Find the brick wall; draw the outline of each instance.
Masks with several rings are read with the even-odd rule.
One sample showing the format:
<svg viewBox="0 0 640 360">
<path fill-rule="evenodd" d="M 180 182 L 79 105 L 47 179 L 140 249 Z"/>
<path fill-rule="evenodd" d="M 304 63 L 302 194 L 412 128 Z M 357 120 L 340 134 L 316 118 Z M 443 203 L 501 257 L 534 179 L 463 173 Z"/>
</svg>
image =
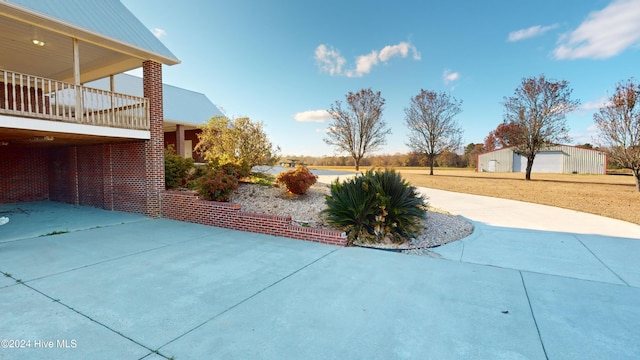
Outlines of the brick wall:
<svg viewBox="0 0 640 360">
<path fill-rule="evenodd" d="M 103 154 L 104 148 L 109 145 L 98 145 L 94 146 L 89 146 L 77 147 L 77 168 L 78 176 L 77 180 L 78 184 L 78 201 L 79 205 L 96 207 L 100 208 L 104 208 L 104 195 L 105 189 L 103 184 L 106 179 L 103 173 Z"/>
<path fill-rule="evenodd" d="M 8 146 L 0 146 L 0 203 L 10 203 L 28 201 L 35 201 L 47 199 L 49 195 L 49 191 L 47 171 L 48 157 L 46 149 L 34 148 L 24 152 L 24 148 Z"/>
<path fill-rule="evenodd" d="M 77 159 L 76 147 L 61 147 L 46 149 L 49 153 L 48 166 L 48 198 L 53 201 L 68 203 L 78 205 Z M 32 149 L 26 148 L 22 150 L 29 153 Z"/>
<path fill-rule="evenodd" d="M 108 150 L 103 150 L 110 152 L 110 175 L 105 178 L 104 185 L 107 189 L 106 194 L 106 198 L 111 200 L 113 210 L 136 213 L 147 214 L 147 184 L 146 179 L 147 175 L 146 168 L 146 151 L 147 145 L 145 141 L 139 141 L 137 142 L 112 144 L 108 146 Z M 111 188 L 107 185 L 111 181 Z M 109 208 L 109 202 L 105 208 Z"/>
<path fill-rule="evenodd" d="M 175 191 L 164 191 L 162 195 L 162 216 L 170 219 L 226 228 L 278 236 L 340 246 L 345 246 L 347 241 L 345 233 L 333 230 L 309 228 L 293 225 L 290 217 L 277 216 L 242 212 L 240 204 L 207 201 L 199 199 L 196 193 Z"/>
</svg>

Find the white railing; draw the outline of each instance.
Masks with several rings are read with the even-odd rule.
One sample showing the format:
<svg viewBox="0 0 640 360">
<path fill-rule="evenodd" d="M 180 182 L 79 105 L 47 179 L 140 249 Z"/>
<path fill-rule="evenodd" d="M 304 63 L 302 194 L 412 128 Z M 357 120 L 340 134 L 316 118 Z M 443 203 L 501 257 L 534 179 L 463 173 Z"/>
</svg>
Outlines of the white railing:
<svg viewBox="0 0 640 360">
<path fill-rule="evenodd" d="M 95 89 L 31 75 L 27 75 L 0 69 L 0 114 L 10 115 L 91 125 L 143 130 L 149 130 L 148 99 L 144 98 Z"/>
</svg>

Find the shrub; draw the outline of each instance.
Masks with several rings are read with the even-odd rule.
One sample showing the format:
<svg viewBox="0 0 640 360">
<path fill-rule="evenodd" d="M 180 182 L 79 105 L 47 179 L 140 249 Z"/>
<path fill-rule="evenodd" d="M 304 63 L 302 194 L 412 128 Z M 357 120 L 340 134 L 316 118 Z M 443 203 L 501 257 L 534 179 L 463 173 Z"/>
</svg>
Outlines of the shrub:
<svg viewBox="0 0 640 360">
<path fill-rule="evenodd" d="M 326 216 L 326 222 L 347 233 L 347 246 L 351 246 L 358 239 L 362 239 L 369 238 L 372 232 L 374 226 L 375 216 L 378 211 L 375 193 L 369 187 L 368 181 L 362 176 L 360 176 L 340 183 L 338 180 L 331 184 L 331 190 L 330 195 L 326 197 L 327 208 L 323 212 Z"/>
<path fill-rule="evenodd" d="M 210 170 L 211 170 L 209 166 L 205 165 L 196 165 L 190 172 L 187 183 L 187 186 L 191 189 L 196 189 L 198 185 L 199 181 L 199 179 L 206 175 Z"/>
<path fill-rule="evenodd" d="M 190 158 L 185 158 L 179 155 L 177 155 L 173 145 L 169 145 L 164 151 L 165 175 L 165 188 L 170 189 L 181 187 L 184 187 L 187 183 L 189 177 L 189 173 L 194 164 L 194 160 Z"/>
<path fill-rule="evenodd" d="M 376 243 L 389 241 L 398 243 L 407 241 L 419 234 L 423 227 L 427 204 L 425 199 L 419 195 L 414 187 L 409 185 L 399 174 L 392 170 L 369 170 L 364 175 L 345 181 L 341 183 L 337 181 L 332 184 L 330 194 L 326 198 L 327 207 L 323 212 L 326 216 L 327 222 L 337 228 L 346 232 L 348 237 L 348 245 L 352 245 L 356 242 L 361 243 Z"/>
<path fill-rule="evenodd" d="M 290 170 L 281 172 L 277 177 L 277 182 L 283 184 L 289 192 L 299 195 L 304 195 L 311 186 L 317 182 L 317 176 L 311 173 L 306 167 L 298 165 L 295 170 Z"/>
<path fill-rule="evenodd" d="M 242 165 L 234 163 L 226 163 L 216 168 L 221 170 L 227 174 L 235 177 L 238 179 L 244 178 L 250 175 L 251 170 L 249 166 L 244 164 Z"/>
<path fill-rule="evenodd" d="M 394 242 L 403 242 L 419 234 L 423 228 L 423 223 L 426 216 L 427 202 L 417 191 L 415 187 L 410 185 L 402 178 L 400 174 L 392 170 L 383 170 L 375 171 L 369 170 L 365 176 L 370 179 L 373 186 L 377 191 L 381 210 L 374 232 L 383 239 L 388 236 Z"/>
<path fill-rule="evenodd" d="M 211 170 L 201 177 L 195 182 L 197 190 L 201 198 L 205 200 L 226 202 L 229 201 L 231 195 L 238 187 L 238 180 L 235 176 L 227 174 L 224 170 L 219 169 L 217 170 Z"/>
</svg>

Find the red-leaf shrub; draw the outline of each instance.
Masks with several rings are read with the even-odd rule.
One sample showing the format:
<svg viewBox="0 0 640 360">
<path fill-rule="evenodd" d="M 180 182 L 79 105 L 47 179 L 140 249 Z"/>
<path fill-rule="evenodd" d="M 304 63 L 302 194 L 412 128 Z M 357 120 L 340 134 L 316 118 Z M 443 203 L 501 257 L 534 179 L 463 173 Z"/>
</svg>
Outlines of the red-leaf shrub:
<svg viewBox="0 0 640 360">
<path fill-rule="evenodd" d="M 211 170 L 205 175 L 198 179 L 196 188 L 201 198 L 205 200 L 225 202 L 229 200 L 232 194 L 238 187 L 238 178 L 232 175 L 229 175 L 225 170 Z"/>
<path fill-rule="evenodd" d="M 305 167 L 298 165 L 295 170 L 290 170 L 281 172 L 276 179 L 278 183 L 284 184 L 288 191 L 292 193 L 300 195 L 305 194 L 310 187 L 317 182 L 317 176 L 313 174 Z"/>
</svg>

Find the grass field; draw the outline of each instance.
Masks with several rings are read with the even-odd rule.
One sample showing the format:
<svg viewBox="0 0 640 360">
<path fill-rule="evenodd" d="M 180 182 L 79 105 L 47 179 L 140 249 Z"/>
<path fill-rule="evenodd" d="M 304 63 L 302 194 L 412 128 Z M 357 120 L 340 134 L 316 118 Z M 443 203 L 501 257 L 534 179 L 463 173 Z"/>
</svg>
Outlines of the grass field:
<svg viewBox="0 0 640 360">
<path fill-rule="evenodd" d="M 433 176 L 428 175 L 429 170 L 422 168 L 397 168 L 410 183 L 416 186 L 523 201 L 553 206 L 590 213 L 640 224 L 640 193 L 636 190 L 633 176 L 616 175 L 532 174 L 532 181 L 524 181 L 524 173 L 477 173 L 473 170 L 465 169 L 449 169 L 435 168 Z M 352 171 L 354 167 L 331 167 L 330 169 Z M 312 167 L 320 169 L 329 169 L 328 167 Z"/>
</svg>

